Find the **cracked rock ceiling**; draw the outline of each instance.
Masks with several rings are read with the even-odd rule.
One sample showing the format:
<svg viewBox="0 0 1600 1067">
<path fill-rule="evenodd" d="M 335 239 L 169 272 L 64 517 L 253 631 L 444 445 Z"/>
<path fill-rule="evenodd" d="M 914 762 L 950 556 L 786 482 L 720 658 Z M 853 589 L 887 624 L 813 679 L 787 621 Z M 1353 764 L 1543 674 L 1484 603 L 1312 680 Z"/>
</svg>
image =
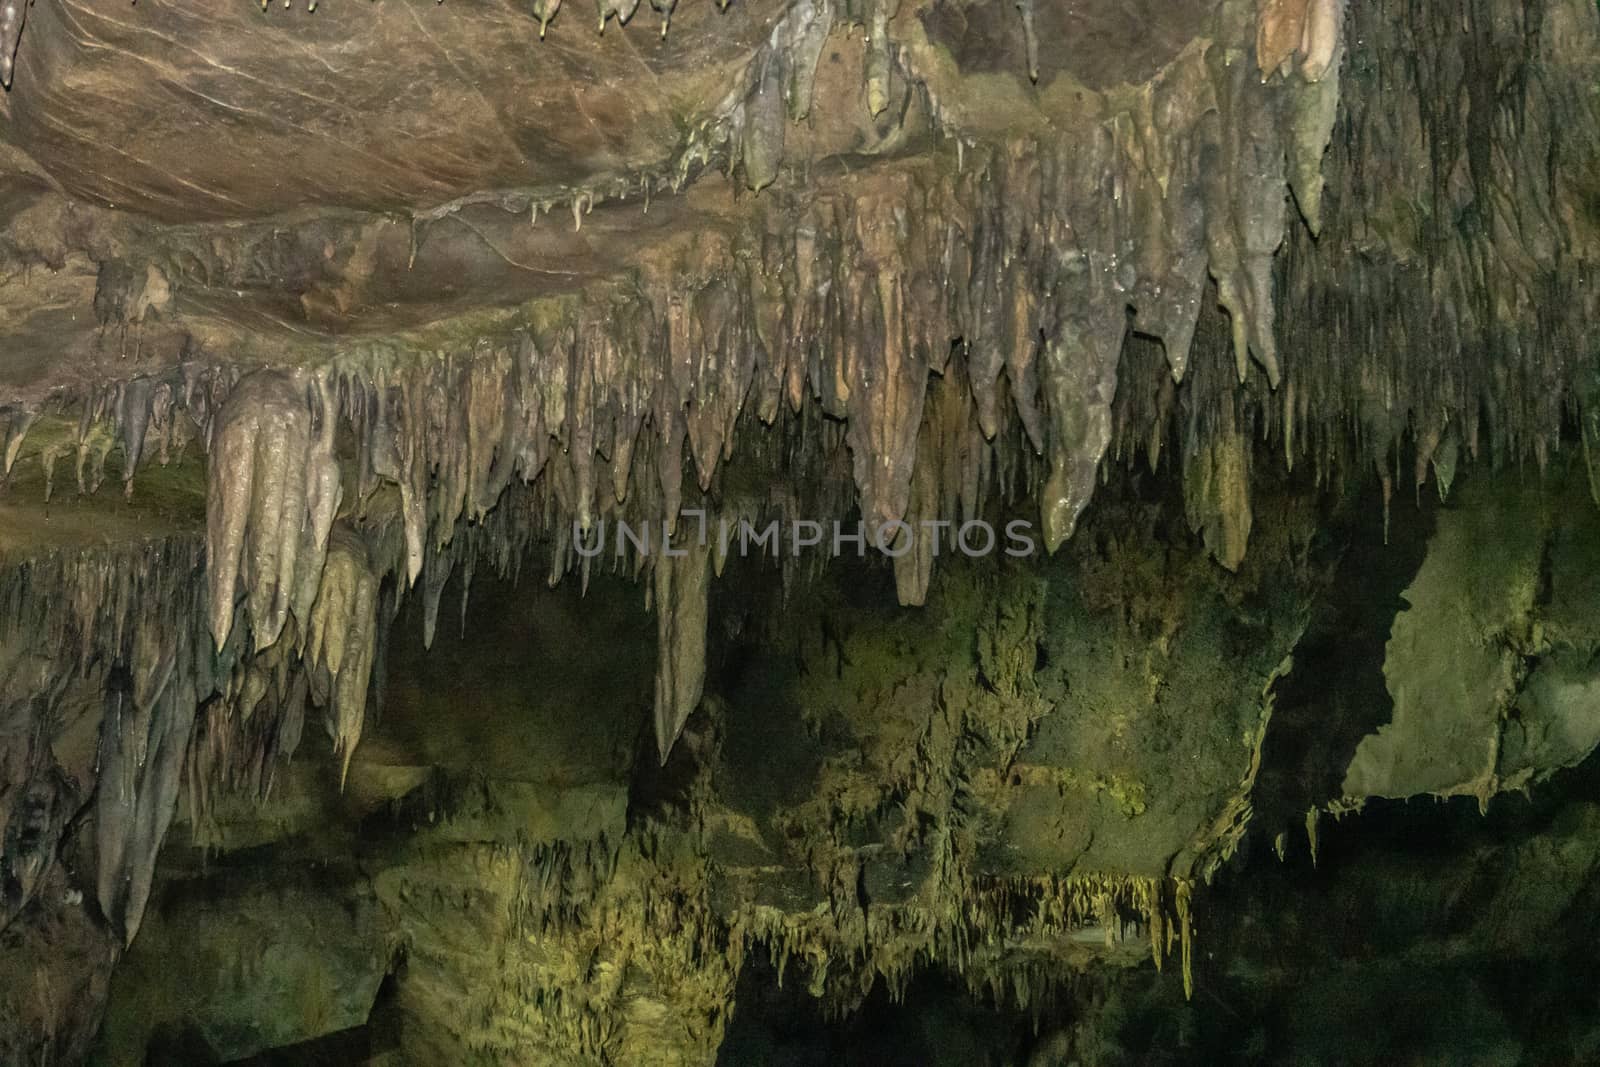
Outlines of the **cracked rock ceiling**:
<svg viewBox="0 0 1600 1067">
<path fill-rule="evenodd" d="M 728 521 L 863 520 L 869 531 L 1003 514 L 1032 520 L 1051 553 L 1070 543 L 1108 471 L 1146 469 L 1181 485 L 1185 531 L 1217 567 L 1246 575 L 1261 487 L 1300 477 L 1316 494 L 1376 481 L 1384 501 L 1449 490 L 1460 469 L 1580 470 L 1600 503 L 1600 285 L 1600 11 L 1588 0 L 1019 0 L 682 1 L 326 0 L 322 2 L 3 0 L 0 30 L 10 88 L 0 100 L 0 423 L 4 427 L 12 719 L 2 814 L 51 780 L 34 861 L 8 853 L 7 923 L 29 902 L 75 812 L 95 799 L 94 898 L 119 948 L 136 934 L 177 799 L 296 743 L 308 705 L 325 718 L 345 775 L 367 720 L 369 682 L 400 603 L 420 595 L 431 641 L 441 591 L 453 568 L 535 566 L 588 587 L 591 565 L 573 535 L 603 523 L 674 523 L 685 507 Z M 653 734 L 663 764 L 703 694 L 709 598 L 726 560 L 703 546 L 680 560 L 633 551 L 614 566 L 644 584 L 658 622 Z M 1187 912 L 1190 882 L 1232 850 L 1256 770 L 1248 751 L 1192 825 L 1175 815 L 1157 863 L 1118 856 L 1115 893 L 1154 925 Z M 1335 801 L 1502 788 L 1493 759 L 1407 773 L 1406 749 L 1428 744 L 1431 714 L 1397 681 L 1395 728 L 1371 739 Z M 36 741 L 62 701 L 103 701 L 96 758 L 73 763 Z M 937 561 L 921 546 L 893 560 L 895 597 L 909 607 L 928 601 Z M 1589 736 L 1527 747 L 1504 777 L 1520 782 L 1588 752 Z M 1299 631 L 1286 620 L 1268 663 L 1251 663 L 1251 716 Z M 195 726 L 209 700 L 241 709 L 237 737 Z M 1516 672 L 1508 651 L 1481 666 L 1490 705 Z M 783 560 L 784 587 L 815 577 L 816 558 Z M 1493 632 L 1527 634 L 1494 614 Z"/>
</svg>

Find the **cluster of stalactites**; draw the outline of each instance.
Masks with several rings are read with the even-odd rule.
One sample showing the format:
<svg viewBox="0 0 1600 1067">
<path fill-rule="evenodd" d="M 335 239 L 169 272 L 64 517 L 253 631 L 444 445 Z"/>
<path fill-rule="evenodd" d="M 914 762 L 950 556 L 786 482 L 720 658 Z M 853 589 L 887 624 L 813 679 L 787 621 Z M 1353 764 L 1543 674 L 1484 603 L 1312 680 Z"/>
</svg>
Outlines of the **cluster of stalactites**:
<svg viewBox="0 0 1600 1067">
<path fill-rule="evenodd" d="M 1232 315 L 1240 376 L 1252 351 L 1273 378 L 1271 258 L 1283 236 L 1286 142 L 1298 119 L 1273 89 L 1220 61 L 1204 74 L 1192 64 L 1157 84 L 1142 114 L 1105 122 L 1087 142 L 1065 147 L 1024 141 L 993 152 L 958 148 L 960 172 L 952 181 L 907 169 L 828 196 L 780 201 L 731 247 L 708 239 L 672 277 L 591 300 L 511 343 L 404 363 L 387 354 L 350 357 L 338 371 L 263 370 L 236 385 L 212 425 L 208 524 L 212 633 L 224 645 L 242 588 L 255 648 L 271 646 L 291 616 L 304 632 L 323 574 L 328 535 L 344 491 L 333 448 L 339 414 L 351 424 L 359 451 L 352 490 L 363 500 L 382 483 L 399 487 L 408 586 L 451 537 L 461 517 L 481 520 L 512 481 L 546 478 L 549 525 L 586 531 L 605 513 L 676 524 L 688 465 L 709 491 L 747 405 L 764 424 L 812 405 L 843 422 L 861 514 L 871 535 L 909 518 L 922 522 L 977 515 L 999 472 L 1033 468 L 1008 456 L 1013 424 L 1049 470 L 1037 492 L 1046 546 L 1053 550 L 1070 535 L 1093 491 L 1112 432 L 1112 407 L 1131 304 L 1143 329 L 1162 335 L 1173 376 L 1183 376 L 1209 268 Z M 677 636 L 678 597 L 665 597 L 658 713 L 664 750 L 697 692 L 703 644 Z M 804 7 L 780 28 L 793 37 L 767 90 L 795 105 L 826 18 Z M 932 558 L 924 545 L 896 565 L 902 600 L 925 598 Z M 961 383 L 924 417 L 930 376 Z M 703 632 L 704 607 L 689 606 L 685 615 Z M 794 500 L 775 502 L 785 518 L 799 518 Z M 641 459 L 655 476 L 635 477 Z"/>
<path fill-rule="evenodd" d="M 407 586 L 422 576 L 432 618 L 450 566 L 443 553 L 464 526 L 481 525 L 516 481 L 539 486 L 532 521 L 556 537 L 551 578 L 593 566 L 576 537 L 609 520 L 673 528 L 686 501 L 708 493 L 718 514 L 787 520 L 844 518 L 854 495 L 870 534 L 896 524 L 972 518 L 995 492 L 1034 494 L 1048 548 L 1068 538 L 1092 493 L 1110 442 L 1134 432 L 1148 440 L 1152 464 L 1176 415 L 1191 522 L 1222 562 L 1236 567 L 1248 542 L 1253 442 L 1278 432 L 1292 463 L 1306 423 L 1339 424 L 1343 411 L 1310 411 L 1317 376 L 1341 370 L 1312 343 L 1315 318 L 1290 321 L 1294 360 L 1279 367 L 1271 264 L 1287 230 L 1286 182 L 1309 217 L 1316 214 L 1319 156 L 1332 120 L 1338 35 L 1329 54 L 1322 6 L 1284 5 L 1299 20 L 1300 61 L 1270 64 L 1292 32 L 1262 29 L 1264 73 L 1214 50 L 1208 63 L 1174 64 L 1135 105 L 1069 146 L 1023 141 L 992 149 L 955 142 L 947 157 L 845 179 L 827 192 L 769 192 L 739 237 L 706 236 L 668 273 L 573 297 L 514 337 L 443 355 L 349 352 L 331 370 L 264 370 L 236 386 L 216 419 L 190 419 L 211 439 L 211 631 L 225 642 L 241 588 L 256 647 L 270 647 L 290 618 L 304 634 L 325 572 L 329 529 L 344 496 L 364 503 L 386 485 L 397 488 L 404 557 L 372 559 L 373 574 L 395 569 Z M 675 618 L 704 629 L 703 593 L 682 606 L 676 563 L 652 580 L 664 587 L 658 719 L 664 751 L 694 696 L 703 646 Z M 823 491 L 732 494 L 717 480 L 742 420 L 799 428 L 776 446 L 752 433 L 799 482 L 816 474 Z M 1169 375 L 1137 428 L 1126 423 L 1137 387 L 1118 380 L 1127 366 L 1131 306 L 1139 333 L 1161 336 Z M 1208 273 L 1229 315 L 1234 381 L 1190 358 L 1197 321 L 1208 312 Z M 925 540 L 894 564 L 902 601 L 925 598 L 933 560 Z M 350 428 L 358 452 L 346 487 L 332 453 L 340 419 Z M 117 403 L 119 434 L 134 433 L 140 392 L 124 389 Z M 1403 425 L 1407 412 L 1385 401 L 1375 409 Z M 1251 406 L 1281 379 L 1280 403 Z M 640 551 L 630 561 L 636 575 L 658 558 Z M 812 22 L 790 26 L 796 41 L 811 41 Z M 1248 375 L 1252 353 L 1266 373 Z"/>
<path fill-rule="evenodd" d="M 165 539 L 85 550 L 60 549 L 0 567 L 0 636 L 7 644 L 21 642 L 48 654 L 62 674 L 88 674 L 96 664 L 127 662 L 135 636 L 141 629 L 153 627 L 172 633 L 191 622 L 203 566 L 203 542 L 189 534 Z"/>
<path fill-rule="evenodd" d="M 7 677 L 8 700 L 24 695 L 9 691 L 22 683 L 33 690 L 8 715 L 20 715 L 33 736 L 23 750 L 6 752 L 0 765 L 0 824 L 16 831 L 19 819 L 32 820 L 29 834 L 5 833 L 0 865 L 15 883 L 5 893 L 7 918 L 23 905 L 53 861 L 74 810 L 66 805 L 86 801 L 99 773 L 94 805 L 98 863 L 94 887 L 101 910 L 121 936 L 130 939 L 137 929 L 178 786 L 197 694 L 207 692 L 209 659 L 195 659 L 202 547 L 196 538 L 179 538 L 120 547 L 57 551 L 7 566 L 0 575 L 0 617 L 7 657 L 16 657 Z M 52 729 L 59 729 L 57 706 L 70 685 L 102 685 L 105 705 L 94 765 L 61 767 L 55 764 Z"/>
<path fill-rule="evenodd" d="M 292 757 L 302 737 L 308 710 L 320 709 L 340 767 L 341 787 L 348 775 L 351 758 L 367 719 L 371 693 L 376 691 L 381 650 L 399 603 L 381 594 L 383 570 L 372 563 L 375 543 L 378 555 L 389 554 L 381 528 L 361 530 L 341 521 L 330 534 L 324 570 L 308 619 L 303 623 L 292 617 L 275 644 L 226 658 L 232 669 L 218 681 L 218 699 L 206 705 L 188 754 L 189 812 L 199 832 L 204 830 L 219 797 L 231 793 L 265 800 L 280 766 Z M 248 630 L 242 605 L 235 631 Z"/>
<path fill-rule="evenodd" d="M 730 146 L 730 164 L 741 163 L 745 183 L 751 190 L 760 190 L 775 181 L 783 159 L 788 121 L 800 121 L 810 113 L 817 65 L 836 16 L 832 0 L 798 0 L 775 26 L 767 42 L 747 72 L 744 93 L 728 114 L 730 136 L 738 135 Z"/>
<path fill-rule="evenodd" d="M 262 773 L 272 752 L 293 753 L 308 699 L 325 710 L 344 780 L 363 728 L 379 643 L 397 603 L 392 598 L 379 605 L 383 576 L 405 566 L 389 525 L 380 521 L 364 531 L 353 522 L 336 524 L 346 491 L 334 444 L 342 417 L 355 424 L 361 444 L 356 491 L 366 498 L 377 470 L 399 482 L 407 558 L 419 562 L 405 571 L 414 580 L 423 554 L 417 519 L 431 478 L 447 489 L 442 472 L 417 458 L 422 432 L 395 437 L 364 402 L 378 392 L 357 389 L 330 370 L 262 369 L 242 378 L 219 409 L 212 428 L 207 503 L 208 621 L 216 649 L 227 649 L 239 623 L 245 627 L 250 655 L 235 671 L 214 714 L 245 724 L 270 692 L 282 720 L 270 730 L 209 730 L 211 765 L 222 772 L 241 763 L 226 747 L 239 738 L 254 739 L 242 764 L 258 790 L 271 783 Z M 407 414 L 402 424 L 417 428 L 424 420 L 421 389 L 401 389 L 393 401 Z M 483 447 L 481 420 L 464 434 L 465 455 Z M 467 405 L 481 405 L 485 396 L 468 385 Z M 436 409 L 447 397 L 441 389 L 430 401 Z M 288 649 L 275 647 L 288 633 Z M 207 781 L 230 775 L 202 774 Z"/>
<path fill-rule="evenodd" d="M 233 622 L 236 588 L 242 584 L 248 601 L 252 635 L 257 649 L 275 642 L 291 614 L 305 627 L 322 579 L 328 539 L 342 494 L 342 479 L 333 453 L 337 416 L 328 375 L 296 369 L 259 371 L 244 378 L 230 394 L 214 425 L 208 474 L 207 534 L 212 633 L 219 648 L 226 644 Z"/>
<path fill-rule="evenodd" d="M 1320 479 L 1335 463 L 1377 472 L 1387 492 L 1409 481 L 1419 490 L 1431 479 L 1444 495 L 1463 461 L 1545 464 L 1573 423 L 1591 426 L 1600 393 L 1595 384 L 1595 348 L 1588 326 L 1600 312 L 1600 290 L 1588 281 L 1600 252 L 1600 233 L 1583 204 L 1593 157 L 1600 151 L 1600 99 L 1592 91 L 1595 35 L 1600 33 L 1600 13 L 1591 5 L 1560 1 L 1462 6 L 1439 0 L 1351 5 L 1347 37 L 1364 42 L 1359 61 L 1345 66 L 1343 100 L 1325 163 L 1329 187 L 1338 190 L 1337 214 L 1316 243 L 1295 234 L 1280 257 L 1281 346 L 1295 355 L 1275 396 L 1255 398 L 1255 437 L 1277 441 L 1290 467 L 1310 458 Z M 1286 1 L 1273 6 L 1292 13 L 1307 6 Z"/>
<path fill-rule="evenodd" d="M 256 651 L 240 635 L 216 650 L 209 630 L 202 541 L 188 536 L 113 549 L 56 552 L 15 564 L 0 579 L 6 646 L 41 663 L 39 706 L 46 715 L 67 684 L 99 686 L 103 705 L 93 766 L 73 770 L 94 776 L 75 785 L 78 796 L 93 788 L 94 890 L 99 908 L 125 943 L 136 935 L 152 884 L 156 860 L 186 782 L 194 817 L 202 816 L 215 793 L 253 781 L 260 789 L 275 757 L 292 752 L 308 700 L 326 708 L 338 751 L 346 755 L 360 729 L 383 613 L 378 606 L 363 543 L 342 529 L 337 531 L 306 639 Z M 66 828 L 62 795 L 49 798 L 49 838 L 18 843 L 7 836 L 0 864 L 27 875 L 28 888 L 38 881 Z M 19 766 L 25 781 L 0 780 L 0 793 L 40 794 L 39 783 L 64 774 L 29 757 Z M 18 769 L 7 759 L 0 773 Z"/>
<path fill-rule="evenodd" d="M 322 581 L 309 620 L 308 639 L 302 653 L 313 699 L 327 710 L 327 728 L 340 764 L 341 787 L 347 778 L 353 752 L 362 734 L 380 643 L 386 635 L 390 609 L 380 599 L 381 571 L 373 566 L 366 537 L 347 527 L 337 527 L 334 532 Z"/>
<path fill-rule="evenodd" d="M 153 881 L 156 859 L 177 805 L 193 723 L 200 700 L 209 693 L 209 649 L 191 624 L 170 631 L 144 624 L 137 630 L 128 669 L 115 669 L 107 682 L 98 758 L 99 775 L 94 824 L 98 862 L 97 895 L 101 911 L 129 944 L 136 934 Z"/>
<path fill-rule="evenodd" d="M 189 746 L 184 777 L 191 834 L 198 843 L 207 840 L 220 799 L 230 795 L 262 800 L 269 798 L 279 764 L 291 758 L 301 741 L 308 698 L 307 675 L 282 641 L 256 655 L 239 656 L 220 683 L 221 691 L 199 710 Z"/>
<path fill-rule="evenodd" d="M 48 502 L 55 493 L 57 469 L 63 459 L 70 461 L 78 494 L 96 494 L 104 484 L 108 459 L 114 454 L 119 455 L 124 494 L 131 495 L 138 469 L 152 461 L 164 466 L 181 459 L 192 442 L 206 438 L 212 414 L 237 379 L 234 370 L 208 363 L 184 362 L 154 374 L 137 376 L 93 390 L 76 405 L 77 421 L 75 434 L 50 439 L 36 450 Z M 0 469 L 7 478 L 16 470 L 30 435 L 56 404 L 0 408 L 0 423 L 6 427 Z"/>
<path fill-rule="evenodd" d="M 179 538 L 118 548 L 55 552 L 7 567 L 0 589 L 7 649 L 23 651 L 48 667 L 44 695 L 57 694 L 72 681 L 103 686 L 103 711 L 94 766 L 76 771 L 97 773 L 99 782 L 78 782 L 84 793 L 94 784 L 94 829 L 97 860 L 94 887 L 100 910 L 123 939 L 130 941 L 137 930 L 152 883 L 155 861 L 174 811 L 196 705 L 211 692 L 214 660 L 202 628 L 201 545 L 195 538 Z M 50 839 L 25 843 L 33 850 L 53 854 L 66 822 L 55 820 Z M 15 844 L 7 839 L 6 866 L 16 866 Z M 0 782 L 0 792 L 24 783 Z"/>
<path fill-rule="evenodd" d="M 5 899 L 7 914 L 19 909 L 47 869 L 73 811 L 62 805 L 92 793 L 95 865 L 93 889 L 101 912 L 125 943 L 136 935 L 152 886 L 156 860 L 187 783 L 192 819 L 201 820 L 220 791 L 251 787 L 264 794 L 275 763 L 294 752 L 308 705 L 325 708 L 328 728 L 345 768 L 365 717 L 368 686 L 394 604 L 382 602 L 369 560 L 368 538 L 340 525 L 333 533 L 322 580 L 304 628 L 288 623 L 294 639 L 258 649 L 250 647 L 242 620 L 220 650 L 209 633 L 203 546 L 199 538 L 182 537 L 121 548 L 55 552 L 7 567 L 0 582 L 6 652 L 36 666 L 37 680 L 18 670 L 7 677 L 37 688 L 29 729 L 42 732 L 27 751 L 0 761 L 0 795 L 10 800 L 13 790 L 41 813 L 27 812 L 43 835 L 5 834 L 0 867 L 17 877 L 17 900 Z M 93 766 L 58 769 L 49 758 L 54 704 L 70 684 L 98 687 L 103 705 Z M 10 803 L 0 806 L 0 827 L 9 824 Z"/>
<path fill-rule="evenodd" d="M 863 995 L 880 979 L 895 998 L 903 995 L 909 978 L 928 965 L 938 965 L 962 976 L 973 991 L 1022 1008 L 1037 1004 L 1050 990 L 1029 983 L 1056 981 L 1074 969 L 1069 950 L 1116 949 L 1134 936 L 1142 937 L 1158 970 L 1176 954 L 1180 961 L 1187 995 L 1192 994 L 1192 884 L 1185 880 L 1103 874 L 1085 874 L 1002 880 L 974 879 L 942 907 L 921 899 L 901 905 L 871 905 L 864 914 L 837 903 L 796 916 L 768 906 L 749 907 L 736 917 L 737 927 L 750 941 L 765 943 L 781 977 L 792 959 L 804 960 L 811 966 L 812 995 L 822 996 L 831 989 L 848 997 Z M 996 945 L 1033 945 L 1031 957 L 995 952 Z"/>
<path fill-rule="evenodd" d="M 959 450 L 980 457 L 1011 416 L 999 400 L 1006 386 L 1030 445 L 1050 466 L 1040 497 L 1046 544 L 1053 549 L 1070 534 L 1090 496 L 1107 446 L 1128 305 L 1137 306 L 1139 328 L 1165 337 L 1173 374 L 1182 376 L 1209 269 L 1233 320 L 1240 377 L 1252 351 L 1275 381 L 1270 264 L 1286 226 L 1280 190 L 1318 156 L 1326 137 L 1326 92 L 1309 119 L 1298 93 L 1263 87 L 1220 58 L 1205 76 L 1184 64 L 1158 79 L 1139 114 L 1108 120 L 1087 142 L 1064 149 L 1028 142 L 977 159 L 956 181 L 927 187 L 912 179 L 879 195 L 786 207 L 791 218 L 715 266 L 705 284 L 652 293 L 647 305 L 615 322 L 579 321 L 584 360 L 560 360 L 542 370 L 569 380 L 538 383 L 546 427 L 500 398 L 527 392 L 524 355 L 493 351 L 465 377 L 480 392 L 458 429 L 475 435 L 468 448 L 417 454 L 422 435 L 385 433 L 394 422 L 449 421 L 464 405 L 437 403 L 438 374 L 345 380 L 361 396 L 344 396 L 364 449 L 361 473 L 399 484 L 405 521 L 408 581 L 420 574 L 428 526 L 446 537 L 462 507 L 481 516 L 515 469 L 536 478 L 550 438 L 562 439 L 571 461 L 570 509 L 587 529 L 593 513 L 595 453 L 608 454 L 623 500 L 634 437 L 647 418 L 659 433 L 660 513 L 672 523 L 680 498 L 677 458 L 687 443 L 705 489 L 749 393 L 769 423 L 783 397 L 795 411 L 808 395 L 830 415 L 845 416 L 864 517 L 872 530 L 909 514 L 928 375 L 944 373 L 957 340 L 982 437 Z M 252 378 L 215 429 L 210 532 L 214 635 L 225 642 L 236 582 L 247 591 L 257 643 L 271 644 L 286 618 L 309 610 L 339 489 L 332 453 L 331 385 L 325 376 L 278 372 Z M 787 12 L 753 67 L 741 113 L 741 159 L 758 186 L 775 174 L 785 121 L 808 110 L 816 58 L 834 18 L 830 6 L 804 3 Z M 901 590 L 915 603 L 930 561 L 919 558 Z M 844 14 L 881 29 L 891 11 L 870 5 Z M 128 411 L 159 410 L 133 396 Z M 144 428 L 118 414 L 131 434 Z"/>
</svg>

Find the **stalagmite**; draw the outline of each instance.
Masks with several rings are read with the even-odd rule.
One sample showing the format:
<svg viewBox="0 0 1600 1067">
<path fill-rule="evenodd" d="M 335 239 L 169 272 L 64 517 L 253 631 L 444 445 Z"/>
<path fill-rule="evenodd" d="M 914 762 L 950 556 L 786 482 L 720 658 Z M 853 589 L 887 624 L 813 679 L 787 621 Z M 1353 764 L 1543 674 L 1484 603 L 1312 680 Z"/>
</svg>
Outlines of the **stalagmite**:
<svg viewBox="0 0 1600 1067">
<path fill-rule="evenodd" d="M 659 757 L 663 766 L 686 722 L 700 702 L 705 676 L 710 553 L 707 545 L 691 544 L 661 555 L 654 562 L 654 604 L 657 615 L 657 667 L 655 679 L 654 720 Z"/>
</svg>

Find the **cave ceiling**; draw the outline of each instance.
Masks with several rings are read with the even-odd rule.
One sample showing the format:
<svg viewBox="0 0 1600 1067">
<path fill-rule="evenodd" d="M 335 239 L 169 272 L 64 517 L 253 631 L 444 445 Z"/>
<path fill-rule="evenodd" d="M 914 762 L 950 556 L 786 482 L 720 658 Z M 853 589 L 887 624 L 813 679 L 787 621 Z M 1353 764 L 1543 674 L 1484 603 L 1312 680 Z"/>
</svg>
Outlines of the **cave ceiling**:
<svg viewBox="0 0 1600 1067">
<path fill-rule="evenodd" d="M 85 202 L 176 223 L 257 219 L 304 208 L 418 213 L 467 195 L 502 188 L 585 188 L 662 165 L 680 149 L 685 130 L 714 117 L 739 90 L 747 70 L 789 5 L 759 0 L 736 5 L 686 4 L 673 14 L 668 34 L 650 6 L 599 34 L 587 5 L 570 4 L 541 32 L 535 4 L 327 4 L 318 8 L 147 2 L 128 12 L 80 2 L 31 6 L 8 98 L 6 143 L 23 153 L 55 187 Z M 1034 31 L 1045 40 L 1072 44 L 1044 50 L 1040 89 L 1066 77 L 1092 91 L 1146 81 L 1206 31 L 1212 4 L 1107 3 L 1042 6 Z M 1021 22 L 1006 8 L 950 4 L 923 13 L 930 42 L 947 47 L 958 73 L 1013 75 L 1028 68 Z"/>
<path fill-rule="evenodd" d="M 748 196 L 749 187 L 775 181 L 801 197 L 857 194 L 927 165 L 934 141 L 1069 137 L 1138 110 L 1137 94 L 1186 52 L 1195 59 L 1218 27 L 1215 5 L 1046 4 L 1032 18 L 1034 38 L 1074 45 L 1036 49 L 1037 81 L 1029 81 L 1029 39 L 1015 11 L 982 4 L 850 10 L 829 5 L 684 5 L 661 35 L 661 16 L 648 8 L 600 33 L 586 8 L 559 9 L 543 34 L 531 7 L 399 4 L 237 9 L 150 3 L 131 11 L 29 4 L 6 107 L 5 211 L 18 259 L 53 268 L 7 304 L 34 355 L 6 371 L 19 386 L 47 387 L 33 370 L 104 348 L 105 264 L 156 265 L 177 305 L 162 305 L 152 351 L 251 347 L 236 335 L 283 331 L 286 347 L 354 333 L 379 333 L 580 287 L 674 255 L 679 244 L 710 232 L 733 238 L 755 212 L 795 213 L 795 204 Z M 774 147 L 760 79 L 779 67 L 790 126 Z M 90 287 L 102 300 L 97 317 L 74 313 Z M 946 174 L 918 174 L 920 184 L 949 184 Z M 882 54 L 881 89 L 866 68 Z M 517 223 L 551 215 L 542 230 Z"/>
</svg>

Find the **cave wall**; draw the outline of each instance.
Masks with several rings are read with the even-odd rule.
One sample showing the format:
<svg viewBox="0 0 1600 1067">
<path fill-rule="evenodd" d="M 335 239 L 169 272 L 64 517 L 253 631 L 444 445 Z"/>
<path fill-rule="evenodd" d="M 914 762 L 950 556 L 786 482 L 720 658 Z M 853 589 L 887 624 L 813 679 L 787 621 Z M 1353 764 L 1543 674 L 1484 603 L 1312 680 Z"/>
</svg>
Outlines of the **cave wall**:
<svg viewBox="0 0 1600 1067">
<path fill-rule="evenodd" d="M 343 791 L 333 739 L 310 741 L 265 802 L 253 793 L 215 807 L 202 827 L 183 811 L 163 855 L 151 922 L 117 973 L 100 1053 L 108 1062 L 137 1062 L 152 1035 L 201 1032 L 214 1052 L 247 1055 L 365 1021 L 379 982 L 393 987 L 372 1023 L 404 1058 L 472 1062 L 714 1062 L 740 1004 L 747 965 L 815 1001 L 824 1018 L 850 1017 L 883 996 L 914 998 L 919 976 L 942 975 L 974 1003 L 1025 1013 L 1076 1000 L 1111 974 L 1158 974 L 1166 994 L 1134 978 L 1099 1027 L 1114 1030 L 1134 991 L 1182 1017 L 1185 990 L 1235 961 L 1233 926 L 1274 916 L 1239 903 L 1238 848 L 1271 861 L 1274 845 L 1313 872 L 1318 826 L 1252 821 L 1255 781 L 1280 701 L 1301 702 L 1294 653 L 1350 555 L 1385 553 L 1383 517 L 1352 496 L 1344 528 L 1329 524 L 1305 483 L 1262 497 L 1262 542 L 1238 574 L 1219 569 L 1187 531 L 1181 496 L 1165 479 L 1127 478 L 1108 488 L 1079 536 L 1049 562 L 973 558 L 939 569 L 925 608 L 895 607 L 887 561 L 843 559 L 784 597 L 784 572 L 770 561 L 730 560 L 713 598 L 705 700 L 660 768 L 649 718 L 652 633 L 630 602 L 642 590 L 622 577 L 597 575 L 588 589 L 478 578 L 467 600 L 463 574 L 445 585 L 431 650 L 422 648 L 429 615 L 419 600 L 401 612 L 389 642 L 382 713 L 353 757 Z M 1402 504 L 1390 523 L 1421 528 L 1411 588 L 1451 560 L 1497 582 L 1519 562 L 1493 541 L 1451 535 L 1497 521 L 1512 500 L 1588 522 L 1558 505 L 1583 488 L 1582 469 L 1535 492 L 1513 478 L 1466 480 L 1436 514 Z M 233 1016 L 300 1019 L 271 1005 L 306 982 L 291 967 L 343 980 L 348 1011 L 242 1037 L 225 1027 Z M 193 984 L 163 963 L 203 945 L 220 973 L 204 1003 L 182 994 Z M 1432 731 L 1426 750 L 1439 761 L 1477 751 L 1478 735 Z M 1544 605 L 1581 593 L 1587 571 L 1549 569 Z M 1527 685 L 1571 655 L 1555 642 L 1528 656 Z M 1349 674 L 1393 672 L 1380 639 Z M 1354 824 L 1354 797 L 1330 791 L 1316 802 Z M 1392 602 L 1378 636 L 1420 609 Z M 228 925 L 234 906 L 277 920 Z M 289 883 L 276 873 L 291 865 L 318 873 Z M 1476 707 L 1481 722 L 1522 697 Z M 1593 723 L 1600 708 L 1582 707 L 1569 724 Z M 1563 883 L 1582 893 L 1582 864 Z M 1545 776 L 1587 751 L 1544 765 Z M 1323 691 L 1352 683 L 1324 675 Z"/>
</svg>

